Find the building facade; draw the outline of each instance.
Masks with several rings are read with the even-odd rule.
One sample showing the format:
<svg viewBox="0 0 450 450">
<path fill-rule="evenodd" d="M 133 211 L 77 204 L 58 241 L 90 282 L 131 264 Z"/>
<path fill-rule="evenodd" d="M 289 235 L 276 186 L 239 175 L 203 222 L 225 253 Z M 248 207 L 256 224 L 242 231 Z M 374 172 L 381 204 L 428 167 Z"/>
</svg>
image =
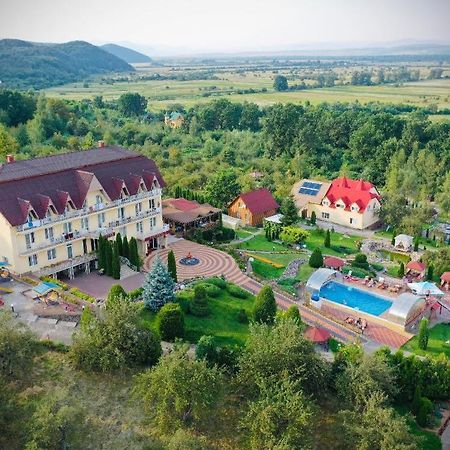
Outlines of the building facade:
<svg viewBox="0 0 450 450">
<path fill-rule="evenodd" d="M 0 166 L 0 261 L 9 263 L 12 271 L 17 274 L 33 273 L 37 275 L 46 275 L 72 279 L 78 272 L 89 272 L 96 264 L 96 251 L 100 234 L 112 240 L 117 233 L 137 240 L 139 252 L 143 257 L 153 249 L 165 246 L 168 227 L 163 224 L 161 208 L 161 193 L 165 183 L 154 162 L 140 155 L 122 148 L 103 145 L 96 149 L 22 161 L 11 160 Z"/>
<path fill-rule="evenodd" d="M 228 208 L 228 214 L 232 217 L 239 218 L 243 226 L 257 226 L 262 224 L 265 218 L 275 215 L 279 207 L 279 206 L 268 189 L 264 188 L 261 188 L 256 190 L 241 194 L 231 202 Z"/>
<path fill-rule="evenodd" d="M 379 216 L 381 196 L 373 184 L 363 180 L 353 180 L 342 177 L 329 182 L 310 180 L 302 180 L 294 185 L 292 192 L 296 204 L 303 218 L 310 218 L 313 212 L 318 220 L 360 230 L 375 226 L 379 221 Z"/>
</svg>

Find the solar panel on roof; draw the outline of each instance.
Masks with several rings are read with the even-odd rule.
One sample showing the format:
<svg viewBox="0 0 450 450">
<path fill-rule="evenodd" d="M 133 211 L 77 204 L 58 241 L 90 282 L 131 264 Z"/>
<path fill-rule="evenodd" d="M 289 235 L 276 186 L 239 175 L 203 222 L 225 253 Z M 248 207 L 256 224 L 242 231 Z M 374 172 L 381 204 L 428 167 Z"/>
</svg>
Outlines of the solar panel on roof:
<svg viewBox="0 0 450 450">
<path fill-rule="evenodd" d="M 313 196 L 317 195 L 322 185 L 321 183 L 318 183 L 307 181 L 302 184 L 299 190 L 299 193 L 302 194 Z"/>
</svg>

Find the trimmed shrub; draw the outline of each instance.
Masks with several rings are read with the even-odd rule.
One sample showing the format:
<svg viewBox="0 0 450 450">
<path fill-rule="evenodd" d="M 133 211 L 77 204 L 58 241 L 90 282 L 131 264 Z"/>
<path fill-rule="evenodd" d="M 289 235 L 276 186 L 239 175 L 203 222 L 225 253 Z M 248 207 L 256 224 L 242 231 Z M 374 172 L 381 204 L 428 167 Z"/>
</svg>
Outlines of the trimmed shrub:
<svg viewBox="0 0 450 450">
<path fill-rule="evenodd" d="M 195 316 L 199 317 L 203 317 L 208 315 L 208 310 L 207 295 L 205 287 L 199 284 L 194 287 L 194 296 L 190 303 L 189 308 L 190 313 Z"/>
<path fill-rule="evenodd" d="M 248 317 L 246 310 L 242 309 L 240 309 L 237 316 L 237 319 L 239 323 L 246 324 L 249 322 Z"/>
<path fill-rule="evenodd" d="M 284 318 L 294 320 L 296 323 L 301 324 L 301 319 L 300 312 L 298 307 L 294 305 L 292 305 L 286 310 L 284 314 Z"/>
<path fill-rule="evenodd" d="M 433 403 L 429 399 L 425 397 L 421 397 L 419 403 L 419 409 L 416 418 L 418 425 L 422 427 L 426 427 L 429 423 L 431 414 L 432 414 L 434 408 L 433 407 Z"/>
<path fill-rule="evenodd" d="M 205 287 L 205 288 L 207 295 L 212 298 L 215 298 L 219 296 L 222 290 L 218 287 L 212 284 L 206 283 L 202 285 Z"/>
<path fill-rule="evenodd" d="M 360 253 L 356 255 L 354 261 L 350 264 L 354 267 L 363 268 L 361 269 L 369 270 L 369 264 L 367 260 L 367 256 L 365 254 L 361 253 Z"/>
<path fill-rule="evenodd" d="M 128 298 L 132 301 L 139 300 L 137 299 L 142 299 L 143 293 L 143 288 L 141 287 L 139 288 L 138 288 L 129 292 L 128 294 Z"/>
<path fill-rule="evenodd" d="M 227 290 L 229 294 L 237 298 L 243 299 L 247 299 L 249 297 L 249 293 L 246 291 L 237 286 L 232 284 L 228 284 L 227 286 Z"/>
<path fill-rule="evenodd" d="M 317 268 L 319 268 L 323 266 L 323 257 L 320 248 L 316 248 L 312 253 L 309 259 L 309 263 L 310 267 Z"/>
<path fill-rule="evenodd" d="M 221 289 L 225 289 L 227 286 L 227 284 L 225 280 L 221 278 L 217 277 L 213 277 L 208 279 L 205 281 L 209 284 L 212 284 L 220 288 Z"/>
<path fill-rule="evenodd" d="M 160 309 L 157 315 L 157 325 L 160 336 L 162 340 L 172 342 L 177 338 L 181 338 L 184 337 L 185 330 L 184 321 L 184 315 L 180 305 L 176 303 L 168 303 Z"/>
<path fill-rule="evenodd" d="M 256 297 L 254 305 L 253 313 L 253 317 L 256 322 L 270 324 L 274 323 L 275 318 L 277 309 L 276 303 L 273 291 L 271 285 L 265 285 L 260 291 Z"/>
<path fill-rule="evenodd" d="M 420 349 L 425 350 L 427 349 L 429 337 L 428 321 L 425 317 L 421 319 L 418 337 L 418 345 Z"/>
</svg>

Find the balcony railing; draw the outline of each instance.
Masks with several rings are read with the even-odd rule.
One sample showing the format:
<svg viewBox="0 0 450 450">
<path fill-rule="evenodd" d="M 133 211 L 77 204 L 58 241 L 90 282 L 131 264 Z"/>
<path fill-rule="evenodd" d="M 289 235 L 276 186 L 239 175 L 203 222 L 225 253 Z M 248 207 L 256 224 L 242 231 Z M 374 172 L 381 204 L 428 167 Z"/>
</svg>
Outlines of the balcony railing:
<svg viewBox="0 0 450 450">
<path fill-rule="evenodd" d="M 96 253 L 89 253 L 89 254 L 78 256 L 53 265 L 42 268 L 36 273 L 40 276 L 48 276 L 64 270 L 70 269 L 79 265 L 87 263 L 97 258 Z"/>
<path fill-rule="evenodd" d="M 23 224 L 16 227 L 17 231 L 20 232 L 31 230 L 45 225 L 58 223 L 69 219 L 86 216 L 95 213 L 131 203 L 141 199 L 149 198 L 161 195 L 162 190 L 158 188 L 121 199 L 115 200 L 108 203 L 102 203 L 74 211 L 70 211 L 60 215 L 48 217 Z"/>
<path fill-rule="evenodd" d="M 153 230 L 148 231 L 150 232 L 136 233 L 136 239 L 141 240 L 145 240 L 154 236 L 156 236 L 170 231 L 170 227 L 168 224 L 164 224 L 162 228 L 158 228 Z"/>
<path fill-rule="evenodd" d="M 27 248 L 19 253 L 20 256 L 27 256 L 43 250 L 49 249 L 62 244 L 81 239 L 88 238 L 98 239 L 100 235 L 106 236 L 114 234 L 114 228 L 115 228 L 144 219 L 148 217 L 156 216 L 161 212 L 161 208 L 152 208 L 154 209 L 144 211 L 135 216 L 125 218 L 110 222 L 107 227 L 101 227 L 94 230 L 86 230 L 76 231 L 69 233 L 64 233 L 59 237 L 46 240 L 37 244 L 27 244 Z M 157 232 L 162 232 L 160 227 Z"/>
</svg>

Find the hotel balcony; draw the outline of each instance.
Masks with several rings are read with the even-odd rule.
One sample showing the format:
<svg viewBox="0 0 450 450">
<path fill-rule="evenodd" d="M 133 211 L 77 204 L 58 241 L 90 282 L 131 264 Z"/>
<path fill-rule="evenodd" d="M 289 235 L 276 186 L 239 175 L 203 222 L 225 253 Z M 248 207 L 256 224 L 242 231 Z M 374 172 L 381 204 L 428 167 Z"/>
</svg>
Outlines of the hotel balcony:
<svg viewBox="0 0 450 450">
<path fill-rule="evenodd" d="M 56 223 L 63 222 L 73 218 L 79 218 L 121 206 L 143 199 L 161 196 L 162 190 L 158 188 L 152 190 L 139 193 L 138 194 L 106 203 L 95 204 L 95 205 L 78 210 L 70 211 L 60 215 L 47 217 L 23 224 L 16 227 L 17 232 L 25 232 L 42 226 L 55 224 Z"/>
<path fill-rule="evenodd" d="M 114 235 L 116 231 L 115 228 L 123 226 L 127 224 L 136 222 L 160 214 L 161 210 L 160 208 L 154 208 L 142 212 L 135 216 L 124 218 L 109 222 L 108 226 L 98 228 L 94 230 L 76 230 L 70 233 L 65 233 L 58 237 L 46 240 L 42 242 L 28 245 L 27 248 L 19 252 L 19 256 L 28 256 L 36 253 L 40 251 L 46 250 L 74 241 L 87 238 L 98 239 L 100 234 L 106 237 Z M 155 233 L 162 233 L 165 225 L 161 228 L 156 228 Z M 136 233 L 140 235 L 142 233 Z"/>
</svg>

